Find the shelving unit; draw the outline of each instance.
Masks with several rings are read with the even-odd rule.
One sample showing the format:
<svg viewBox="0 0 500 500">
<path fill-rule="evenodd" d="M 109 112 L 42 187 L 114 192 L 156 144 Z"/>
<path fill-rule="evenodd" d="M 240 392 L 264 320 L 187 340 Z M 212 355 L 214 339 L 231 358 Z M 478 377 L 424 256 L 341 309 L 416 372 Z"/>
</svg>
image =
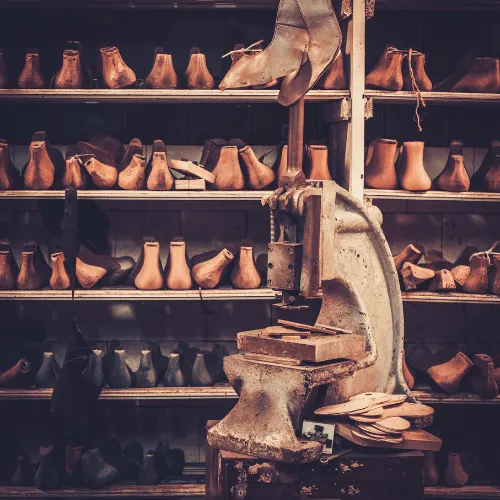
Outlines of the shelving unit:
<svg viewBox="0 0 500 500">
<path fill-rule="evenodd" d="M 498 203 L 500 200 L 500 193 L 478 192 L 470 192 L 456 193 L 440 191 L 413 192 L 402 190 L 367 189 L 364 190 L 365 198 L 376 200 L 430 201 L 475 202 L 483 202 Z"/>
<path fill-rule="evenodd" d="M 473 104 L 477 105 L 482 104 L 487 105 L 496 104 L 500 104 L 500 94 L 485 93 L 439 92 L 420 92 L 426 104 L 454 105 L 469 104 Z M 395 92 L 379 90 L 371 90 L 367 89 L 365 92 L 365 97 L 373 100 L 374 103 L 389 104 L 399 104 L 416 105 L 416 93 L 409 91 L 399 91 Z"/>
<path fill-rule="evenodd" d="M 494 498 L 500 498 L 500 487 L 489 484 L 479 484 L 477 485 L 468 485 L 462 488 L 454 488 L 438 486 L 430 487 L 425 487 L 424 492 L 425 498 L 444 499 L 444 498 L 453 499 L 458 499 L 467 498 L 479 500 Z"/>
<path fill-rule="evenodd" d="M 466 393 L 462 392 L 451 395 L 448 395 L 442 392 L 432 391 L 414 390 L 412 393 L 414 397 L 418 399 L 421 403 L 433 405 L 437 404 L 442 405 L 496 405 L 500 404 L 500 397 L 494 398 L 483 398 L 470 393 Z"/>
</svg>

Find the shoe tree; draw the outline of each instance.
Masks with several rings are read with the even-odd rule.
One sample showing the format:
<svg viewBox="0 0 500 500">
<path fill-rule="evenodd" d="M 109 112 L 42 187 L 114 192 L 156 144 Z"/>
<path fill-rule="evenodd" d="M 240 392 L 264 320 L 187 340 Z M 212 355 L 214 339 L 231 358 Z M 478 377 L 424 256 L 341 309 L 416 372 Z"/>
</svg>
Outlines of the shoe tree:
<svg viewBox="0 0 500 500">
<path fill-rule="evenodd" d="M 41 71 L 39 53 L 35 49 L 26 53 L 24 67 L 18 79 L 18 85 L 20 89 L 41 89 L 45 88 L 45 81 Z"/>
<path fill-rule="evenodd" d="M 373 69 L 366 77 L 365 84 L 366 88 L 373 89 L 398 91 L 402 90 L 403 86 L 402 64 L 403 62 L 403 52 L 399 51 L 393 47 L 387 46 Z"/>
<path fill-rule="evenodd" d="M 500 295 L 500 254 L 490 254 L 490 263 L 491 267 L 490 268 L 488 278 L 489 276 L 489 293 L 496 295 Z"/>
<path fill-rule="evenodd" d="M 341 90 L 347 88 L 347 83 L 345 74 L 343 52 L 339 51 L 337 56 L 317 82 L 314 88 L 326 90 Z"/>
<path fill-rule="evenodd" d="M 432 83 L 425 71 L 425 55 L 417 51 L 412 50 L 411 61 L 410 60 L 409 53 L 403 62 L 402 68 L 403 76 L 403 90 L 410 91 L 414 91 L 409 65 L 411 65 L 416 86 L 420 92 L 427 92 L 432 90 Z"/>
<path fill-rule="evenodd" d="M 168 54 L 165 54 L 163 48 L 159 47 L 155 49 L 153 67 L 145 82 L 145 87 L 153 89 L 175 89 L 178 85 L 178 78 L 174 68 L 172 55 Z"/>
<path fill-rule="evenodd" d="M 136 76 L 133 70 L 126 65 L 117 47 L 104 47 L 100 49 L 102 65 L 102 81 L 105 87 L 111 89 L 115 89 L 127 87 L 133 85 L 136 81 Z"/>
<path fill-rule="evenodd" d="M 15 260 L 8 240 L 0 240 L 0 290 L 10 290 L 14 288 L 16 284 L 19 269 Z"/>
<path fill-rule="evenodd" d="M 436 291 L 440 292 L 449 291 L 455 291 L 456 287 L 454 279 L 450 271 L 445 269 L 443 269 L 435 272 L 434 278 L 429 287 L 429 291 Z"/>
<path fill-rule="evenodd" d="M 459 141 L 452 141 L 450 145 L 449 154 L 446 165 L 441 173 L 434 179 L 433 186 L 438 190 L 454 192 L 465 192 L 469 190 L 470 186 L 470 179 L 464 164 L 463 151 L 463 144 Z"/>
<path fill-rule="evenodd" d="M 7 67 L 6 67 L 3 49 L 0 49 L 0 88 L 4 89 L 8 87 L 9 80 L 8 75 Z"/>
<path fill-rule="evenodd" d="M 245 182 L 239 161 L 238 154 L 238 148 L 235 146 L 223 146 L 220 151 L 220 155 L 212 173 L 216 176 L 214 185 L 217 190 L 240 190 L 244 188 Z"/>
<path fill-rule="evenodd" d="M 400 160 L 398 166 L 398 173 L 399 183 L 402 188 L 409 191 L 425 191 L 430 189 L 432 183 L 425 169 L 423 161 L 424 147 L 424 142 L 418 141 L 412 141 L 410 142 L 404 142 L 401 147 Z"/>
<path fill-rule="evenodd" d="M 190 58 L 188 66 L 185 73 L 186 85 L 188 89 L 213 89 L 215 85 L 215 82 L 207 67 L 206 58 L 205 54 L 200 53 L 200 49 L 197 47 L 193 47 L 190 52 Z"/>
<path fill-rule="evenodd" d="M 83 473 L 82 469 L 81 460 L 83 453 L 83 446 L 76 446 L 66 445 L 65 450 L 65 463 L 64 474 L 65 472 L 64 482 L 69 485 L 74 487 L 83 486 Z"/>
<path fill-rule="evenodd" d="M 498 177 L 498 161 L 497 157 L 500 156 L 500 141 L 494 140 L 490 142 L 487 153 L 483 159 L 479 168 L 471 177 L 471 185 L 470 189 L 473 191 L 492 191 L 496 184 L 495 177 Z M 490 186 L 486 186 L 486 174 L 493 168 L 493 172 L 489 177 Z"/>
<path fill-rule="evenodd" d="M 42 446 L 40 449 L 40 460 L 39 465 L 34 477 L 34 487 L 40 490 L 53 490 L 59 488 L 61 482 L 61 478 L 56 466 L 56 452 L 53 446 Z"/>
<path fill-rule="evenodd" d="M 160 478 L 156 466 L 156 460 L 155 451 L 151 450 L 145 454 L 143 464 L 137 478 L 137 485 L 155 485 L 159 484 Z"/>
<path fill-rule="evenodd" d="M 168 367 L 169 361 L 168 356 L 163 355 L 161 349 L 160 343 L 157 341 L 150 341 L 148 344 L 148 349 L 151 351 L 153 366 L 156 372 L 158 381 L 162 380 Z"/>
<path fill-rule="evenodd" d="M 402 366 L 403 376 L 405 381 L 407 385 L 410 390 L 413 390 L 415 383 L 415 379 L 413 375 L 407 365 L 406 360 L 405 353 L 403 349 L 402 358 Z"/>
<path fill-rule="evenodd" d="M 393 257 L 394 263 L 397 271 L 401 271 L 404 264 L 408 262 L 416 265 L 422 256 L 424 250 L 412 244 L 408 244 L 401 252 Z"/>
<path fill-rule="evenodd" d="M 424 486 L 435 486 L 439 481 L 439 471 L 437 467 L 436 458 L 436 452 L 429 451 L 424 453 L 425 457 L 424 476 Z"/>
<path fill-rule="evenodd" d="M 66 154 L 65 165 L 65 170 L 61 182 L 61 187 L 65 189 L 68 188 L 73 188 L 77 190 L 85 189 L 88 182 L 88 174 L 83 164 L 77 154 L 76 147 L 68 147 Z"/>
<path fill-rule="evenodd" d="M 462 463 L 462 453 L 449 453 L 447 465 L 445 473 L 445 482 L 448 486 L 456 488 L 460 488 L 465 486 L 469 482 L 470 478 L 469 474 L 465 470 Z"/>
<path fill-rule="evenodd" d="M 452 394 L 456 392 L 462 380 L 473 366 L 472 362 L 463 352 L 459 352 L 451 359 L 444 363 L 433 366 L 427 369 L 427 372 L 435 383 L 448 394 Z"/>
<path fill-rule="evenodd" d="M 11 160 L 9 151 L 9 147 L 7 143 L 4 139 L 0 139 L 0 190 L 10 190 L 15 188 L 18 186 L 20 178 L 20 173 L 13 164 Z"/>
<path fill-rule="evenodd" d="M 219 138 L 216 138 L 205 141 L 201 157 L 199 162 L 203 167 L 210 172 L 213 172 L 219 161 L 220 156 L 222 147 L 227 145 L 227 141 L 223 139 Z"/>
<path fill-rule="evenodd" d="M 61 369 L 54 356 L 54 352 L 43 352 L 42 363 L 38 371 L 35 376 L 35 383 L 36 387 L 43 388 L 54 388 L 57 382 Z"/>
<path fill-rule="evenodd" d="M 96 387 L 100 388 L 104 387 L 105 383 L 105 378 L 103 368 L 103 354 L 102 350 L 98 349 L 93 349 L 89 359 L 89 363 L 83 374 L 84 379 L 89 382 Z"/>
<path fill-rule="evenodd" d="M 26 358 L 22 358 L 12 367 L 4 372 L 0 377 L 0 388 L 8 388 L 29 387 L 33 381 L 32 364 Z"/>
<path fill-rule="evenodd" d="M 80 155 L 85 168 L 97 188 L 104 189 L 110 189 L 116 184 L 118 177 L 117 163 L 110 153 L 96 146 L 87 142 L 79 141 L 76 146 L 77 154 Z"/>
<path fill-rule="evenodd" d="M 213 386 L 216 381 L 213 368 L 216 360 L 212 352 L 205 351 L 203 352 L 199 352 L 196 357 L 194 362 L 192 374 L 192 385 L 196 387 L 200 387 Z"/>
<path fill-rule="evenodd" d="M 157 374 L 154 367 L 152 357 L 152 352 L 148 349 L 142 349 L 140 357 L 140 361 L 138 370 L 134 373 L 135 386 L 143 388 L 152 387 L 156 386 L 157 380 Z"/>
<path fill-rule="evenodd" d="M 140 290 L 158 290 L 164 288 L 164 279 L 160 256 L 160 244 L 153 239 L 144 241 L 140 256 L 136 266 L 136 272 L 133 283 Z M 131 275 L 134 275 L 134 271 L 132 271 Z"/>
<path fill-rule="evenodd" d="M 33 486 L 34 476 L 33 466 L 26 455 L 22 455 L 17 457 L 16 462 L 16 469 L 9 482 L 10 486 L 25 487 Z"/>
<path fill-rule="evenodd" d="M 244 143 L 243 141 L 237 140 L 229 141 L 229 145 L 237 145 L 239 148 L 239 154 L 246 170 L 246 178 L 248 186 L 252 189 L 258 190 L 268 186 L 275 180 L 275 173 L 271 168 L 260 161 L 256 156 L 252 148 Z"/>
<path fill-rule="evenodd" d="M 107 273 L 121 269 L 116 260 L 108 256 L 96 254 L 80 243 L 76 261 L 76 276 L 79 283 L 84 289 L 90 289 L 96 285 Z"/>
<path fill-rule="evenodd" d="M 463 287 L 463 291 L 467 293 L 482 294 L 488 293 L 489 284 L 488 275 L 488 257 L 483 254 L 474 254 L 470 260 L 470 273 Z"/>
<path fill-rule="evenodd" d="M 122 284 L 127 281 L 128 277 L 134 268 L 136 264 L 135 260 L 129 256 L 121 256 L 123 257 L 110 258 L 113 268 L 100 280 L 99 284 L 102 286 L 109 287 L 118 285 Z"/>
<path fill-rule="evenodd" d="M 485 174 L 484 179 L 484 184 L 488 192 L 500 192 L 500 155 L 495 155 L 489 169 Z"/>
<path fill-rule="evenodd" d="M 30 146 L 30 158 L 24 169 L 23 175 L 25 188 L 32 190 L 48 190 L 53 186 L 55 179 L 56 169 L 49 152 L 49 146 L 47 142 L 46 132 L 40 131 L 34 134 Z"/>
<path fill-rule="evenodd" d="M 101 489 L 112 484 L 116 483 L 120 476 L 119 471 L 114 467 L 105 461 L 98 449 L 91 449 L 84 454 L 81 461 L 84 479 L 87 486 L 91 489 Z"/>
<path fill-rule="evenodd" d="M 163 385 L 170 387 L 184 387 L 190 384 L 187 378 L 182 365 L 181 360 L 183 353 L 179 352 L 172 352 L 170 356 L 168 367 L 165 374 L 163 378 Z"/>
<path fill-rule="evenodd" d="M 224 248 L 214 256 L 193 265 L 191 274 L 195 282 L 203 289 L 212 289 L 220 284 L 224 276 L 226 268 L 234 261 L 234 254 L 228 248 Z"/>
<path fill-rule="evenodd" d="M 328 165 L 328 148 L 324 145 L 310 145 L 307 149 L 307 167 L 306 178 L 309 180 L 331 180 L 331 176 Z"/>
<path fill-rule="evenodd" d="M 21 255 L 21 264 L 19 273 L 17 277 L 16 287 L 21 290 L 37 290 L 43 288 L 49 284 L 51 272 L 39 247 L 36 243 L 24 244 L 24 250 Z"/>
<path fill-rule="evenodd" d="M 63 58 L 62 65 L 60 69 L 53 79 L 53 87 L 57 89 L 84 89 L 84 74 L 81 56 L 81 44 L 78 42 L 70 42 L 71 48 L 66 48 L 63 52 Z"/>
<path fill-rule="evenodd" d="M 385 139 L 381 138 L 372 141 L 368 147 L 365 165 L 365 186 L 370 188 L 379 189 L 397 189 L 398 183 L 395 165 L 396 159 L 398 153 L 397 146 L 397 141 L 390 139 Z"/>
<path fill-rule="evenodd" d="M 186 245 L 184 239 L 180 237 L 176 237 L 170 242 L 169 255 L 165 271 L 165 280 L 167 288 L 173 290 L 188 290 L 192 288 L 193 280 L 192 282 L 191 271 L 188 264 Z"/>
<path fill-rule="evenodd" d="M 405 290 L 415 290 L 420 285 L 434 278 L 435 272 L 431 269 L 424 268 L 413 264 L 407 261 L 402 267 L 401 271 L 401 275 L 403 280 Z"/>
<path fill-rule="evenodd" d="M 441 91 L 461 92 L 484 93 L 498 93 L 500 90 L 500 83 L 499 76 L 500 68 L 499 59 L 490 57 L 480 58 L 475 58 L 460 62 L 456 70 L 445 81 L 440 83 L 434 90 Z M 461 70 L 462 75 L 457 73 Z"/>
<path fill-rule="evenodd" d="M 160 139 L 153 142 L 153 152 L 149 160 L 146 171 L 147 179 L 147 183 L 146 185 L 148 190 L 159 191 L 164 191 L 171 190 L 174 185 L 174 180 L 171 172 L 168 166 L 166 146 Z"/>
<path fill-rule="evenodd" d="M 469 277 L 471 270 L 469 266 L 464 265 L 460 265 L 452 268 L 452 270 L 450 271 L 455 283 L 457 290 L 462 290 L 464 285 Z"/>
<path fill-rule="evenodd" d="M 106 380 L 110 387 L 123 389 L 124 388 L 130 388 L 132 385 L 132 374 L 131 370 L 126 362 L 126 353 L 118 341 L 114 340 L 110 344 L 108 351 L 103 357 L 103 368 Z"/>
<path fill-rule="evenodd" d="M 49 284 L 51 289 L 56 290 L 68 290 L 71 286 L 71 280 L 68 274 L 65 263 L 65 257 L 63 252 L 52 253 L 51 256 L 52 272 Z"/>
<path fill-rule="evenodd" d="M 237 257 L 236 258 L 231 274 L 231 282 L 234 287 L 238 289 L 255 289 L 260 287 L 261 283 L 261 276 L 256 268 L 253 253 L 253 243 L 250 241 L 244 241 L 241 246 Z"/>
<path fill-rule="evenodd" d="M 472 357 L 472 361 L 474 365 L 469 374 L 467 379 L 472 393 L 478 396 L 486 398 L 496 398 L 498 395 L 498 386 L 495 380 L 494 367 L 493 359 L 489 356 L 485 354 L 474 354 Z"/>
<path fill-rule="evenodd" d="M 141 190 L 145 187 L 146 169 L 146 160 L 143 151 L 142 143 L 140 139 L 134 138 L 129 144 L 126 149 L 125 155 L 119 165 L 118 186 L 126 190 Z"/>
</svg>

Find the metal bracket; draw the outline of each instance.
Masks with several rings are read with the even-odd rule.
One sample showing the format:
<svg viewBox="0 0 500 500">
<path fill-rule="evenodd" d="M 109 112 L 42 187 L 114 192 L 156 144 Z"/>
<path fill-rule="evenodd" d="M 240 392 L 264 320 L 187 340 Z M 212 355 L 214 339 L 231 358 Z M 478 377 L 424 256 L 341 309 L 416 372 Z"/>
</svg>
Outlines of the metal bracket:
<svg viewBox="0 0 500 500">
<path fill-rule="evenodd" d="M 343 99 L 332 101 L 328 103 L 324 108 L 324 118 L 327 123 L 330 123 L 350 120 L 352 115 L 352 103 L 350 98 L 343 98 Z"/>
<path fill-rule="evenodd" d="M 364 98 L 364 116 L 365 120 L 368 119 L 373 118 L 373 99 L 371 98 Z"/>
</svg>

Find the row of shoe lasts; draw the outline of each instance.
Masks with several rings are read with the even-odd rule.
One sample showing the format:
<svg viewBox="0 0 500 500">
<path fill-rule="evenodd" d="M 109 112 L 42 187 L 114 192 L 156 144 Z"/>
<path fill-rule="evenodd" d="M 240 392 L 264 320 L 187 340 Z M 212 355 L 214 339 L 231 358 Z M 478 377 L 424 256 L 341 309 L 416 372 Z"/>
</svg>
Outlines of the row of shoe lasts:
<svg viewBox="0 0 500 500">
<path fill-rule="evenodd" d="M 410 49 L 400 50 L 391 46 L 387 46 L 374 67 L 367 75 L 365 82 L 366 88 L 381 90 L 399 91 L 403 90 L 416 92 L 421 91 L 458 92 L 485 93 L 500 93 L 500 59 L 491 57 L 477 57 L 471 52 L 466 53 L 450 75 L 443 81 L 434 86 L 426 73 L 425 66 L 425 55 L 418 51 Z"/>
<path fill-rule="evenodd" d="M 150 450 L 144 453 L 143 446 L 137 441 L 133 441 L 123 448 L 116 439 L 106 438 L 101 441 L 98 447 L 85 450 L 84 446 L 75 446 L 67 445 L 62 451 L 53 446 L 40 446 L 40 455 L 38 464 L 32 464 L 24 452 L 17 457 L 16 468 L 9 482 L 13 486 L 34 486 L 40 490 L 54 490 L 64 486 L 74 487 L 85 486 L 91 489 L 100 489 L 120 481 L 133 481 L 140 485 L 155 485 L 166 479 L 177 478 L 182 475 L 185 463 L 185 456 L 183 451 L 178 448 L 171 449 L 166 441 L 160 441 L 154 450 Z"/>
<path fill-rule="evenodd" d="M 150 342 L 140 353 L 139 369 L 133 373 L 126 361 L 126 353 L 118 340 L 112 340 L 105 355 L 98 349 L 93 350 L 89 367 L 83 375 L 94 387 L 102 388 L 107 384 L 110 388 L 124 389 L 132 387 L 148 388 L 157 386 L 176 387 L 196 386 L 194 387 L 212 386 L 217 383 L 225 381 L 225 375 L 223 369 L 223 358 L 229 354 L 225 346 L 215 343 L 211 351 L 205 351 L 190 346 L 185 342 L 180 342 L 169 356 L 164 355 L 158 342 Z M 61 369 L 53 352 L 31 352 L 20 359 L 17 363 L 0 375 L 0 388 L 17 388 L 35 386 L 41 388 L 55 388 Z"/>
<path fill-rule="evenodd" d="M 405 291 L 426 290 L 437 292 L 449 292 L 458 291 L 476 294 L 487 294 L 500 295 L 500 241 L 495 241 L 487 251 L 480 252 L 478 248 L 468 244 L 454 262 L 446 260 L 440 251 L 431 249 L 427 251 L 419 244 L 409 244 L 398 254 L 393 257 L 396 269 L 399 273 L 402 287 Z M 425 262 L 420 263 L 421 258 L 425 255 Z"/>
<path fill-rule="evenodd" d="M 68 42 L 67 47 L 63 52 L 63 58 L 61 68 L 51 79 L 50 86 L 57 89 L 75 89 L 90 88 L 93 82 L 90 73 L 84 60 L 81 42 Z M 135 72 L 125 63 L 117 47 L 113 46 L 107 46 L 100 49 L 100 62 L 102 67 L 101 84 L 105 88 L 116 89 L 136 86 L 138 82 Z M 164 52 L 163 48 L 157 47 L 154 52 L 153 67 L 143 84 L 144 88 L 163 89 L 174 89 L 179 87 L 179 78 L 174 68 L 172 56 Z M 215 81 L 208 68 L 205 54 L 201 53 L 199 47 L 193 47 L 190 52 L 189 62 L 184 77 L 184 86 L 189 89 L 212 89 L 215 85 Z M 18 87 L 22 89 L 42 89 L 48 86 L 42 72 L 38 50 L 30 50 L 25 57 L 25 65 L 18 79 Z M 314 87 L 320 89 L 346 89 L 346 81 L 342 54 L 340 53 Z M 263 51 L 261 44 L 256 44 L 250 53 L 245 52 L 243 44 L 237 44 L 231 52 L 233 66 L 244 54 L 256 55 Z M 8 88 L 8 74 L 3 55 L 3 50 L 0 49 L 0 88 Z M 259 89 L 274 87 L 278 84 L 279 80 L 274 80 L 266 84 L 253 87 Z"/>
<path fill-rule="evenodd" d="M 76 279 L 82 288 L 90 289 L 96 286 L 135 285 L 138 290 L 158 290 L 166 287 L 172 290 L 190 290 L 194 283 L 204 289 L 212 289 L 229 281 L 235 288 L 244 289 L 260 288 L 262 279 L 254 261 L 252 241 L 244 240 L 239 247 L 231 246 L 218 250 L 205 252 L 189 259 L 187 255 L 186 244 L 183 238 L 177 237 L 170 242 L 167 263 L 164 271 L 160 257 L 160 244 L 152 237 L 146 237 L 143 243 L 138 261 L 126 256 L 117 258 L 96 254 L 83 245 L 79 246 L 76 262 Z M 12 252 L 9 241 L 5 239 L 0 241 L 0 290 L 38 290 L 48 286 L 54 290 L 66 290 L 71 288 L 71 280 L 63 251 L 50 254 L 52 268 L 49 267 L 38 244 L 28 243 L 24 245 L 19 269 Z"/>
<path fill-rule="evenodd" d="M 414 388 L 416 379 L 420 376 L 422 381 L 426 382 L 430 381 L 432 385 L 436 387 L 450 395 L 458 391 L 460 387 L 471 393 L 484 398 L 494 398 L 498 396 L 498 385 L 500 381 L 500 356 L 493 359 L 490 355 L 483 353 L 472 354 L 471 358 L 461 351 L 457 352 L 445 349 L 433 354 L 426 345 L 413 346 L 410 353 L 403 359 L 405 380 L 410 389 Z"/>
</svg>

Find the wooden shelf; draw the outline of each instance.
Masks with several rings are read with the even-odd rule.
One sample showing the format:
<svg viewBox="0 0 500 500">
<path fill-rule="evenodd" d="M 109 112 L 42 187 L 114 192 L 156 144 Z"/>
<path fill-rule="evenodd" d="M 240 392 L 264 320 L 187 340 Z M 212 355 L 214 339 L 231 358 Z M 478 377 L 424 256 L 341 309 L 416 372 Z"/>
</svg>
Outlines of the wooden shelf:
<svg viewBox="0 0 500 500">
<path fill-rule="evenodd" d="M 103 103 L 152 103 L 156 104 L 196 103 L 228 104 L 247 103 L 275 103 L 280 90 L 228 90 L 222 91 L 218 89 L 208 90 L 192 90 L 184 89 L 162 90 L 136 89 L 88 89 L 70 90 L 50 89 L 36 90 L 2 89 L 0 93 L 0 102 L 13 102 L 80 103 L 88 104 Z M 306 93 L 305 100 L 309 102 L 325 102 L 349 97 L 349 90 L 313 90 Z"/>
<path fill-rule="evenodd" d="M 364 194 L 365 198 L 375 199 L 392 200 L 438 201 L 455 201 L 484 202 L 500 202 L 500 193 L 476 192 L 469 192 L 457 193 L 442 191 L 413 192 L 404 190 L 365 189 Z"/>
<path fill-rule="evenodd" d="M 192 483 L 170 483 L 151 486 L 140 486 L 133 484 L 125 484 L 113 485 L 100 490 L 92 490 L 84 488 L 68 488 L 46 491 L 42 491 L 32 487 L 22 487 L 0 486 L 0 498 L 11 499 L 15 498 L 24 499 L 44 499 L 48 498 L 61 499 L 106 499 L 113 498 L 120 499 L 125 498 L 138 499 L 161 498 L 204 498 L 205 494 L 205 485 Z"/>
<path fill-rule="evenodd" d="M 483 398 L 470 393 L 456 393 L 452 395 L 448 395 L 442 392 L 434 391 L 420 391 L 412 391 L 413 396 L 421 402 L 425 404 L 444 404 L 457 405 L 455 404 L 464 405 L 464 404 L 471 405 L 496 405 L 500 404 L 500 397 L 494 398 Z"/>
<path fill-rule="evenodd" d="M 151 400 L 159 401 L 168 400 L 233 400 L 239 398 L 230 384 L 210 387 L 164 387 L 120 389 L 104 388 L 101 393 L 99 400 L 106 401 Z M 33 401 L 48 400 L 52 397 L 52 389 L 32 388 L 24 389 L 0 389 L 0 401 L 13 400 Z"/>
<path fill-rule="evenodd" d="M 470 485 L 460 488 L 452 488 L 443 486 L 425 487 L 424 490 L 424 494 L 425 498 L 434 498 L 438 499 L 443 498 L 459 499 L 463 498 L 480 499 L 500 498 L 500 487 L 486 484 L 484 485 Z"/>
<path fill-rule="evenodd" d="M 191 301 L 208 300 L 273 300 L 280 297 L 280 293 L 272 289 L 265 288 L 246 290 L 223 288 L 211 290 L 196 290 L 178 291 L 168 290 L 146 291 L 138 290 L 134 288 L 118 287 L 89 290 L 75 290 L 75 299 L 81 301 L 178 301 L 193 300 Z M 31 291 L 17 290 L 0 291 L 0 300 L 35 300 L 66 301 L 71 300 L 71 291 L 49 290 L 35 290 Z"/>
<path fill-rule="evenodd" d="M 460 303 L 483 304 L 496 304 L 500 303 L 500 296 L 483 294 L 471 294 L 455 292 L 451 293 L 423 292 L 402 292 L 403 302 L 426 302 L 449 303 Z"/>
<path fill-rule="evenodd" d="M 271 195 L 273 191 L 150 191 L 146 190 L 140 191 L 108 190 L 78 190 L 78 198 L 82 199 L 103 200 L 125 200 L 148 201 L 154 200 L 171 201 L 259 201 L 263 198 Z M 64 199 L 64 190 L 12 190 L 10 191 L 0 191 L 0 200 L 41 199 Z"/>
<path fill-rule="evenodd" d="M 500 9 L 500 0 L 376 0 L 376 9 L 393 10 L 434 10 L 457 11 L 488 11 Z"/>
<path fill-rule="evenodd" d="M 437 92 L 421 92 L 422 96 L 427 104 L 443 104 L 447 105 L 454 104 L 500 104 L 500 94 L 482 93 Z M 416 101 L 416 93 L 409 91 L 393 91 L 365 90 L 365 97 L 373 99 L 374 103 L 391 104 L 408 104 L 415 105 Z"/>
</svg>

